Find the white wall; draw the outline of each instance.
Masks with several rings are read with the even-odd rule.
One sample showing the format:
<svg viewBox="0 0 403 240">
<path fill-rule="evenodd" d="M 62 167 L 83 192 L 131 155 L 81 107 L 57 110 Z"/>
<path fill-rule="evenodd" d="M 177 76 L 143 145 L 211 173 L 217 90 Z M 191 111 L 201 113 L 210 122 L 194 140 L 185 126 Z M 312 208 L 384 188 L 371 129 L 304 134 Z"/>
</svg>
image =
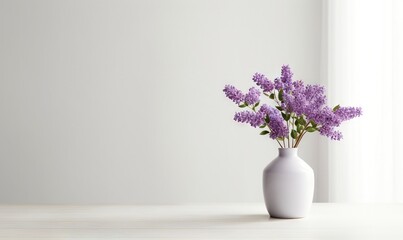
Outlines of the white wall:
<svg viewBox="0 0 403 240">
<path fill-rule="evenodd" d="M 273 76 L 279 75 L 281 64 L 290 64 L 297 77 L 311 83 L 320 81 L 321 0 L 309 0 L 215 1 L 211 0 L 93 1 L 2 1 L 0 8 L 0 203 L 173 203 L 262 201 L 261 180 L 262 170 L 277 153 L 277 144 L 258 135 L 258 130 L 233 122 L 232 117 L 237 108 L 221 93 L 225 83 L 231 83 L 245 90 L 252 85 L 251 76 L 257 70 Z M 325 139 L 308 136 L 302 144 L 301 155 L 315 170 L 318 164 L 317 142 Z"/>
</svg>

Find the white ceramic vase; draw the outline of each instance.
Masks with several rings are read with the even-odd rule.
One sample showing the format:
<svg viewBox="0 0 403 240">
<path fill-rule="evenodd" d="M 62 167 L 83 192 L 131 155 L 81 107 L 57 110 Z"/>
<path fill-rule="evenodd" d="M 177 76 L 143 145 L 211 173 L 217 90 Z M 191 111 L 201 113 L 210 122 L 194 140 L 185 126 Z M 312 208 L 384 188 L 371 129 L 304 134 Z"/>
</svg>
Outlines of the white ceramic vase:
<svg viewBox="0 0 403 240">
<path fill-rule="evenodd" d="M 266 207 L 271 217 L 280 218 L 304 218 L 308 213 L 312 204 L 314 189 L 314 174 L 312 168 L 299 157 L 298 156 L 298 148 L 279 148 L 279 156 L 272 161 L 264 170 L 263 175 L 263 189 Z"/>
</svg>

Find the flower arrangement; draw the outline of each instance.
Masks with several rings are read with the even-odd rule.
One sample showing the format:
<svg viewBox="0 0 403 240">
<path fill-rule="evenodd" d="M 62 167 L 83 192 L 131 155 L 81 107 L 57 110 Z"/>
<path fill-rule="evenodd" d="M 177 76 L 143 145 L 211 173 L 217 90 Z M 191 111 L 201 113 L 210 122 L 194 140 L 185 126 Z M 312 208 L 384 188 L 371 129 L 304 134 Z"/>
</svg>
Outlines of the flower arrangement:
<svg viewBox="0 0 403 240">
<path fill-rule="evenodd" d="M 223 91 L 227 97 L 237 104 L 241 108 L 249 108 L 249 110 L 240 111 L 235 113 L 234 120 L 238 122 L 250 124 L 254 128 L 258 127 L 262 129 L 259 135 L 265 135 L 269 134 L 270 138 L 275 139 L 282 148 L 297 148 L 305 134 L 318 131 L 322 135 L 328 137 L 333 140 L 340 140 L 342 137 L 342 133 L 335 129 L 343 122 L 362 115 L 362 109 L 359 107 L 342 107 L 338 105 L 332 108 L 326 105 L 325 87 L 318 85 L 305 85 L 302 80 L 292 81 L 293 73 L 288 65 L 283 65 L 281 71 L 281 77 L 271 81 L 264 75 L 260 73 L 255 73 L 252 79 L 261 90 L 263 94 L 276 103 L 274 107 L 264 104 L 260 104 L 261 91 L 253 86 L 246 94 L 231 85 L 226 85 Z"/>
</svg>

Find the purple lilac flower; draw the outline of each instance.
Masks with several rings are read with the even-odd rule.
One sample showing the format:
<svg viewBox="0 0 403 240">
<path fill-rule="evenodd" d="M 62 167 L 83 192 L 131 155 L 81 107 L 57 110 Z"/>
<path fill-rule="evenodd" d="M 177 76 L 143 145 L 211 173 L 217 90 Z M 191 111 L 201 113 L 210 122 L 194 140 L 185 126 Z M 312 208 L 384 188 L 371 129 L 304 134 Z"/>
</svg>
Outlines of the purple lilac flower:
<svg viewBox="0 0 403 240">
<path fill-rule="evenodd" d="M 339 131 L 334 130 L 334 127 L 329 126 L 325 125 L 326 126 L 322 126 L 319 130 L 320 134 L 328 137 L 332 139 L 330 140 L 341 140 L 342 138 L 342 133 Z"/>
<path fill-rule="evenodd" d="M 288 65 L 283 65 L 281 71 L 281 77 L 276 79 L 272 82 L 262 74 L 255 73 L 252 79 L 264 92 L 270 92 L 274 89 L 279 91 L 283 88 L 283 99 L 280 106 L 288 113 L 292 113 L 299 118 L 304 118 L 308 123 L 306 126 L 315 128 L 320 134 L 328 137 L 333 140 L 340 140 L 342 136 L 341 132 L 335 129 L 343 122 L 362 115 L 362 109 L 354 107 L 339 107 L 334 110 L 326 105 L 326 99 L 324 87 L 319 85 L 305 85 L 301 80 L 297 81 L 292 80 L 293 74 Z M 268 126 L 270 129 L 270 137 L 274 139 L 281 137 L 289 137 L 290 132 L 285 121 L 282 116 L 280 111 L 263 103 L 258 112 L 246 111 L 235 113 L 234 120 L 243 123 L 248 123 L 253 127 L 264 125 L 267 115 L 270 119 Z M 249 105 L 253 105 L 259 102 L 260 93 L 258 89 L 251 87 L 246 95 L 231 85 L 226 85 L 224 91 L 227 97 L 238 104 L 244 101 Z"/>
<path fill-rule="evenodd" d="M 322 109 L 326 101 L 326 98 L 324 94 L 324 90 L 323 86 L 317 85 L 310 85 L 304 86 L 302 82 L 293 82 L 294 90 L 288 93 L 284 93 L 284 101 L 282 107 L 289 112 L 294 112 L 298 115 L 305 115 L 308 119 L 312 120 L 316 115 L 318 111 Z"/>
<path fill-rule="evenodd" d="M 280 77 L 282 84 L 283 82 L 283 87 L 284 91 L 288 92 L 292 90 L 293 88 L 292 80 L 293 72 L 292 74 L 290 67 L 288 65 L 284 65 L 282 66 L 281 75 L 281 79 Z"/>
<path fill-rule="evenodd" d="M 276 90 L 279 90 L 284 88 L 284 85 L 280 78 L 275 78 L 274 81 L 274 86 Z"/>
<path fill-rule="evenodd" d="M 338 127 L 343 122 L 362 115 L 362 111 L 361 108 L 347 107 L 341 107 L 333 112 L 329 107 L 325 107 L 322 109 L 318 110 L 316 114 L 313 118 L 314 121 L 320 125 L 319 131 L 321 135 L 329 137 L 333 140 L 339 140 L 343 137 L 340 131 L 335 130 L 335 127 Z"/>
<path fill-rule="evenodd" d="M 281 73 L 281 77 L 274 80 L 274 85 L 276 90 L 278 90 L 282 89 L 286 92 L 288 93 L 292 91 L 295 88 L 294 83 L 292 80 L 293 73 L 291 71 L 290 67 L 287 65 L 283 65 L 282 68 Z"/>
<path fill-rule="evenodd" d="M 361 108 L 351 107 L 341 107 L 334 112 L 337 117 L 340 118 L 341 121 L 346 121 L 351 119 L 362 115 L 362 110 Z"/>
<path fill-rule="evenodd" d="M 293 112 L 297 115 L 306 117 L 308 121 L 313 121 L 318 125 L 318 129 L 321 135 L 327 136 L 333 140 L 339 140 L 343 137 L 340 131 L 335 130 L 342 122 L 360 116 L 362 113 L 361 108 L 345 107 L 341 107 L 335 111 L 325 105 L 326 103 L 326 99 L 324 87 L 319 85 L 308 85 L 304 87 L 302 82 L 293 82 L 294 90 L 288 93 L 284 93 L 284 100 L 282 107 L 289 112 Z"/>
<path fill-rule="evenodd" d="M 256 128 L 258 126 L 262 125 L 264 122 L 264 120 L 262 116 L 261 115 L 251 111 L 241 111 L 243 112 L 239 112 L 235 113 L 234 120 L 238 122 L 245 123 L 249 123 L 251 126 Z"/>
<path fill-rule="evenodd" d="M 248 93 L 245 95 L 244 100 L 248 105 L 253 105 L 258 102 L 259 102 L 260 92 L 259 90 L 253 87 L 251 88 L 250 88 Z"/>
<path fill-rule="evenodd" d="M 353 107 L 341 107 L 334 111 L 327 107 L 325 107 L 318 113 L 316 117 L 316 121 L 321 125 L 319 130 L 320 134 L 329 137 L 333 140 L 339 140 L 343 137 L 340 131 L 336 131 L 334 128 L 339 126 L 343 122 L 362 115 L 362 109 Z"/>
<path fill-rule="evenodd" d="M 227 97 L 237 104 L 242 103 L 240 102 L 244 101 L 244 94 L 239 90 L 234 87 L 235 86 L 230 85 L 226 85 L 223 91 L 225 91 L 224 92 L 226 96 Z"/>
<path fill-rule="evenodd" d="M 241 111 L 243 112 L 239 112 L 235 113 L 234 120 L 241 123 L 249 123 L 251 118 L 255 116 L 253 115 L 256 113 L 249 111 Z"/>
<path fill-rule="evenodd" d="M 262 92 L 270 92 L 274 89 L 274 85 L 267 77 L 262 74 L 258 73 L 255 73 L 252 79 L 256 84 L 258 86 L 264 91 Z"/>
<path fill-rule="evenodd" d="M 292 83 L 295 90 L 299 91 L 302 90 L 305 86 L 305 85 L 302 80 L 298 80 Z"/>
<path fill-rule="evenodd" d="M 336 127 L 340 125 L 341 124 L 341 120 L 336 115 L 333 111 L 333 110 L 326 106 L 323 108 L 318 110 L 314 116 L 313 115 L 311 120 L 312 120 L 319 125 L 324 126 Z"/>
<path fill-rule="evenodd" d="M 287 110 L 287 112 L 294 112 L 298 115 L 304 114 L 303 113 L 305 109 L 305 101 L 302 101 L 303 97 L 304 99 L 303 91 L 295 91 L 291 93 L 283 93 L 283 101 L 281 106 L 282 108 Z"/>
<path fill-rule="evenodd" d="M 270 131 L 270 136 L 273 140 L 280 137 L 284 137 L 288 136 L 289 132 L 288 128 L 286 124 L 281 115 L 280 111 L 272 107 L 265 104 L 263 104 L 257 113 L 263 115 L 263 119 L 267 116 L 269 116 L 270 121 L 268 125 L 269 125 Z"/>
</svg>

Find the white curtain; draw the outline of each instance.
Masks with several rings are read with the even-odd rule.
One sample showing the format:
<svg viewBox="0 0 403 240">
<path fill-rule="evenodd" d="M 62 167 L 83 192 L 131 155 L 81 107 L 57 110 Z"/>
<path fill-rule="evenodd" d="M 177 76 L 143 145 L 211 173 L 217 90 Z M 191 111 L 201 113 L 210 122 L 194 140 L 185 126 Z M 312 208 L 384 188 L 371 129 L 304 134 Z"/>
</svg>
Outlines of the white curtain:
<svg viewBox="0 0 403 240">
<path fill-rule="evenodd" d="M 326 6 L 327 18 L 325 22 L 327 26 L 327 83 L 329 103 L 333 105 L 340 104 L 346 106 L 361 106 L 363 110 L 363 116 L 346 123 L 341 127 L 345 138 L 340 142 L 329 142 L 328 160 L 329 186 L 329 201 L 334 202 L 403 202 L 403 82 L 403 1 L 399 0 L 328 0 Z"/>
</svg>

